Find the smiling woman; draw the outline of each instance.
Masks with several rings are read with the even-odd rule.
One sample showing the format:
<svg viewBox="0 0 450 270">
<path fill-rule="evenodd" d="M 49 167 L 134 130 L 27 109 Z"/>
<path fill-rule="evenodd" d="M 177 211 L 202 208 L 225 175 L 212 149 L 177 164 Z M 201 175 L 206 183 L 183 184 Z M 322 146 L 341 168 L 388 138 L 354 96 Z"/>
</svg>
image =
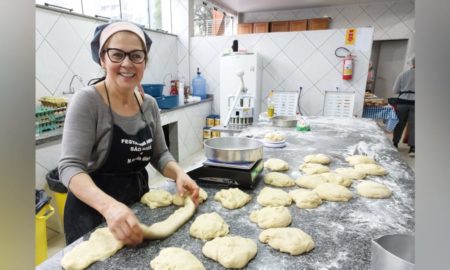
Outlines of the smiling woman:
<svg viewBox="0 0 450 270">
<path fill-rule="evenodd" d="M 136 217 L 128 206 L 138 201 L 148 190 L 148 174 L 145 168 L 150 162 L 163 175 L 176 181 L 178 193 L 183 194 L 188 191 L 197 205 L 198 186 L 177 164 L 167 148 L 155 99 L 148 95 L 135 91 L 141 82 L 152 42 L 142 28 L 130 22 L 120 21 L 97 26 L 91 45 L 92 58 L 105 70 L 105 76 L 96 80 L 93 84 L 75 93 L 71 100 L 66 118 L 62 142 L 62 152 L 59 167 L 60 179 L 69 188 L 64 215 L 64 227 L 67 244 L 71 243 L 105 221 L 115 238 L 124 244 L 137 245 L 143 241 L 143 233 Z"/>
</svg>

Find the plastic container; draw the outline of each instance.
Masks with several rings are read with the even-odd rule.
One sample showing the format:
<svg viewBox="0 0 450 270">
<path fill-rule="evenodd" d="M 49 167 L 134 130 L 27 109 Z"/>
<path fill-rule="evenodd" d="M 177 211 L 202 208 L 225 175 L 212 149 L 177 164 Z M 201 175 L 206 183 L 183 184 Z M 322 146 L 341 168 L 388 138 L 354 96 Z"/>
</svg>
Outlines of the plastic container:
<svg viewBox="0 0 450 270">
<path fill-rule="evenodd" d="M 193 89 L 192 95 L 201 97 L 202 100 L 206 98 L 206 81 L 201 75 L 201 74 L 198 67 L 197 70 L 197 75 L 192 81 L 192 91 Z"/>
<path fill-rule="evenodd" d="M 36 204 L 35 217 L 35 265 L 38 265 L 42 262 L 47 259 L 48 256 L 46 224 L 47 219 L 51 217 L 54 213 L 54 209 L 49 203 L 52 198 L 48 197 L 44 190 L 35 190 L 35 200 Z"/>
<path fill-rule="evenodd" d="M 156 100 L 159 108 L 162 109 L 170 109 L 178 106 L 178 95 L 174 95 L 176 96 L 167 96 L 155 97 Z"/>
<path fill-rule="evenodd" d="M 68 189 L 63 185 L 59 178 L 58 168 L 54 168 L 56 169 L 51 170 L 46 176 L 47 183 L 49 187 L 49 189 L 53 192 L 53 196 L 57 207 L 57 211 L 61 224 L 64 224 L 64 213 L 65 201 L 66 203 Z"/>
<path fill-rule="evenodd" d="M 178 106 L 180 106 L 184 105 L 185 98 L 184 91 L 184 79 L 182 79 L 179 81 L 178 88 Z"/>
<path fill-rule="evenodd" d="M 158 97 L 162 96 L 162 94 L 165 84 L 142 84 L 142 86 L 144 90 L 144 92 L 154 97 Z"/>
</svg>

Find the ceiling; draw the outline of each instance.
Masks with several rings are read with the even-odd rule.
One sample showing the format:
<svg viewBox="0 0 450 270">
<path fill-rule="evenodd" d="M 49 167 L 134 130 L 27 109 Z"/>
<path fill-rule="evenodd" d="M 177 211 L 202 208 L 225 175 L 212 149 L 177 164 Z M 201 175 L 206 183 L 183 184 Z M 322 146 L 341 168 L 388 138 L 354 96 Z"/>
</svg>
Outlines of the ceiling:
<svg viewBox="0 0 450 270">
<path fill-rule="evenodd" d="M 209 2 L 214 2 L 221 6 L 232 10 L 239 13 L 262 11 L 284 10 L 293 9 L 307 8 L 311 7 L 330 6 L 334 5 L 355 4 L 361 4 L 379 2 L 391 2 L 408 1 L 406 0 L 213 0 Z"/>
</svg>

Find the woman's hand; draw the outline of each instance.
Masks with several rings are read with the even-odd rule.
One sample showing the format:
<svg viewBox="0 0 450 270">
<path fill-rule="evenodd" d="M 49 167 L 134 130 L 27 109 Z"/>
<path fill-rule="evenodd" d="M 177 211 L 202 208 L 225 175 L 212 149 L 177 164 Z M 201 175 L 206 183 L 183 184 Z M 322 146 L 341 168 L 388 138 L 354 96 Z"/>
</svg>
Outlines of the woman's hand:
<svg viewBox="0 0 450 270">
<path fill-rule="evenodd" d="M 116 238 L 126 245 L 135 246 L 143 242 L 143 234 L 141 229 L 139 225 L 139 221 L 132 211 L 124 203 L 116 202 L 109 206 L 103 214 L 110 230 Z"/>
<path fill-rule="evenodd" d="M 199 187 L 198 186 L 195 181 L 194 181 L 185 173 L 181 173 L 176 179 L 176 184 L 178 193 L 183 197 L 187 194 L 191 194 L 192 199 L 196 207 L 198 206 Z"/>
</svg>

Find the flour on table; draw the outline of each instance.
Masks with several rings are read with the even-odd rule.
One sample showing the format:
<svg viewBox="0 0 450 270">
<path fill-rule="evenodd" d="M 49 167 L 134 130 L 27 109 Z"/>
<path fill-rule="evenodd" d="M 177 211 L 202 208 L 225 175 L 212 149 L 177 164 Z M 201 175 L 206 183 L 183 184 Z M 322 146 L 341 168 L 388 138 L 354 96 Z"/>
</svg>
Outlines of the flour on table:
<svg viewBox="0 0 450 270">
<path fill-rule="evenodd" d="M 392 193 L 392 192 L 386 185 L 372 181 L 364 181 L 357 185 L 356 188 L 358 194 L 364 197 L 370 198 L 374 198 L 378 199 L 390 197 Z"/>
<path fill-rule="evenodd" d="M 264 182 L 267 184 L 279 187 L 289 187 L 295 185 L 295 183 L 293 179 L 288 175 L 283 173 L 275 172 L 270 172 L 264 175 Z"/>
<path fill-rule="evenodd" d="M 205 268 L 201 262 L 190 252 L 181 248 L 175 247 L 169 247 L 163 249 L 159 252 L 158 256 L 153 259 L 150 263 L 151 269 L 156 270 L 165 270 L 169 269 L 174 270 L 182 270 L 186 269 L 195 270 L 205 270 Z"/>
<path fill-rule="evenodd" d="M 221 203 L 223 207 L 230 209 L 236 209 L 241 207 L 248 203 L 252 198 L 251 196 L 237 188 L 230 188 L 228 189 L 223 189 L 216 193 L 214 197 L 215 200 L 220 202 Z"/>
<path fill-rule="evenodd" d="M 287 162 L 281 159 L 273 158 L 269 158 L 268 160 L 264 162 L 264 168 L 266 168 L 272 171 L 285 171 L 289 169 L 289 166 Z"/>
<path fill-rule="evenodd" d="M 289 195 L 294 201 L 297 207 L 302 208 L 315 208 L 322 204 L 322 200 L 320 197 L 316 192 L 312 190 L 302 189 L 297 189 L 289 191 Z"/>
<path fill-rule="evenodd" d="M 314 242 L 310 235 L 297 228 L 292 228 L 273 228 L 267 229 L 260 233 L 259 240 L 264 243 L 268 243 L 271 247 L 282 252 L 288 253 L 291 255 L 299 255 L 312 250 L 315 246 Z"/>
<path fill-rule="evenodd" d="M 329 183 L 325 183 L 316 187 L 314 190 L 319 195 L 321 199 L 329 201 L 341 201 L 345 202 L 351 199 L 352 198 L 352 194 L 348 189 L 343 186 L 337 184 Z"/>
<path fill-rule="evenodd" d="M 307 163 L 312 163 L 325 164 L 329 164 L 331 161 L 330 157 L 324 154 L 311 154 L 313 155 L 308 155 L 304 157 L 304 162 Z"/>
<path fill-rule="evenodd" d="M 313 163 L 305 163 L 299 166 L 299 170 L 300 170 L 308 175 L 323 173 L 328 172 L 330 171 L 328 167 L 321 164 Z"/>
<path fill-rule="evenodd" d="M 210 240 L 215 238 L 219 236 L 226 236 L 229 232 L 229 226 L 223 219 L 220 215 L 215 212 L 207 213 L 199 215 L 194 221 L 191 226 L 189 232 L 191 236 L 198 238 L 202 240 Z"/>
<path fill-rule="evenodd" d="M 257 252 L 257 246 L 255 242 L 251 239 L 238 236 L 226 236 L 222 237 L 218 237 L 213 240 L 206 242 L 202 249 L 203 254 L 207 257 L 218 262 L 226 268 L 241 268 L 245 267 L 252 258 L 254 258 Z"/>
<path fill-rule="evenodd" d="M 275 207 L 265 207 L 261 209 L 252 211 L 250 215 L 250 221 L 257 223 L 259 227 L 264 229 L 271 228 L 285 227 L 289 225 L 292 221 L 292 217 L 287 207 L 281 206 Z"/>
<path fill-rule="evenodd" d="M 167 206 L 171 204 L 172 204 L 172 195 L 168 192 L 164 190 L 158 189 L 153 189 L 146 193 L 141 197 L 141 203 L 148 205 L 151 209 Z"/>
<path fill-rule="evenodd" d="M 277 189 L 269 187 L 264 187 L 260 192 L 260 193 L 257 198 L 257 201 L 260 205 L 265 206 L 287 206 L 291 204 L 292 200 L 288 193 L 280 189 Z"/>
</svg>

